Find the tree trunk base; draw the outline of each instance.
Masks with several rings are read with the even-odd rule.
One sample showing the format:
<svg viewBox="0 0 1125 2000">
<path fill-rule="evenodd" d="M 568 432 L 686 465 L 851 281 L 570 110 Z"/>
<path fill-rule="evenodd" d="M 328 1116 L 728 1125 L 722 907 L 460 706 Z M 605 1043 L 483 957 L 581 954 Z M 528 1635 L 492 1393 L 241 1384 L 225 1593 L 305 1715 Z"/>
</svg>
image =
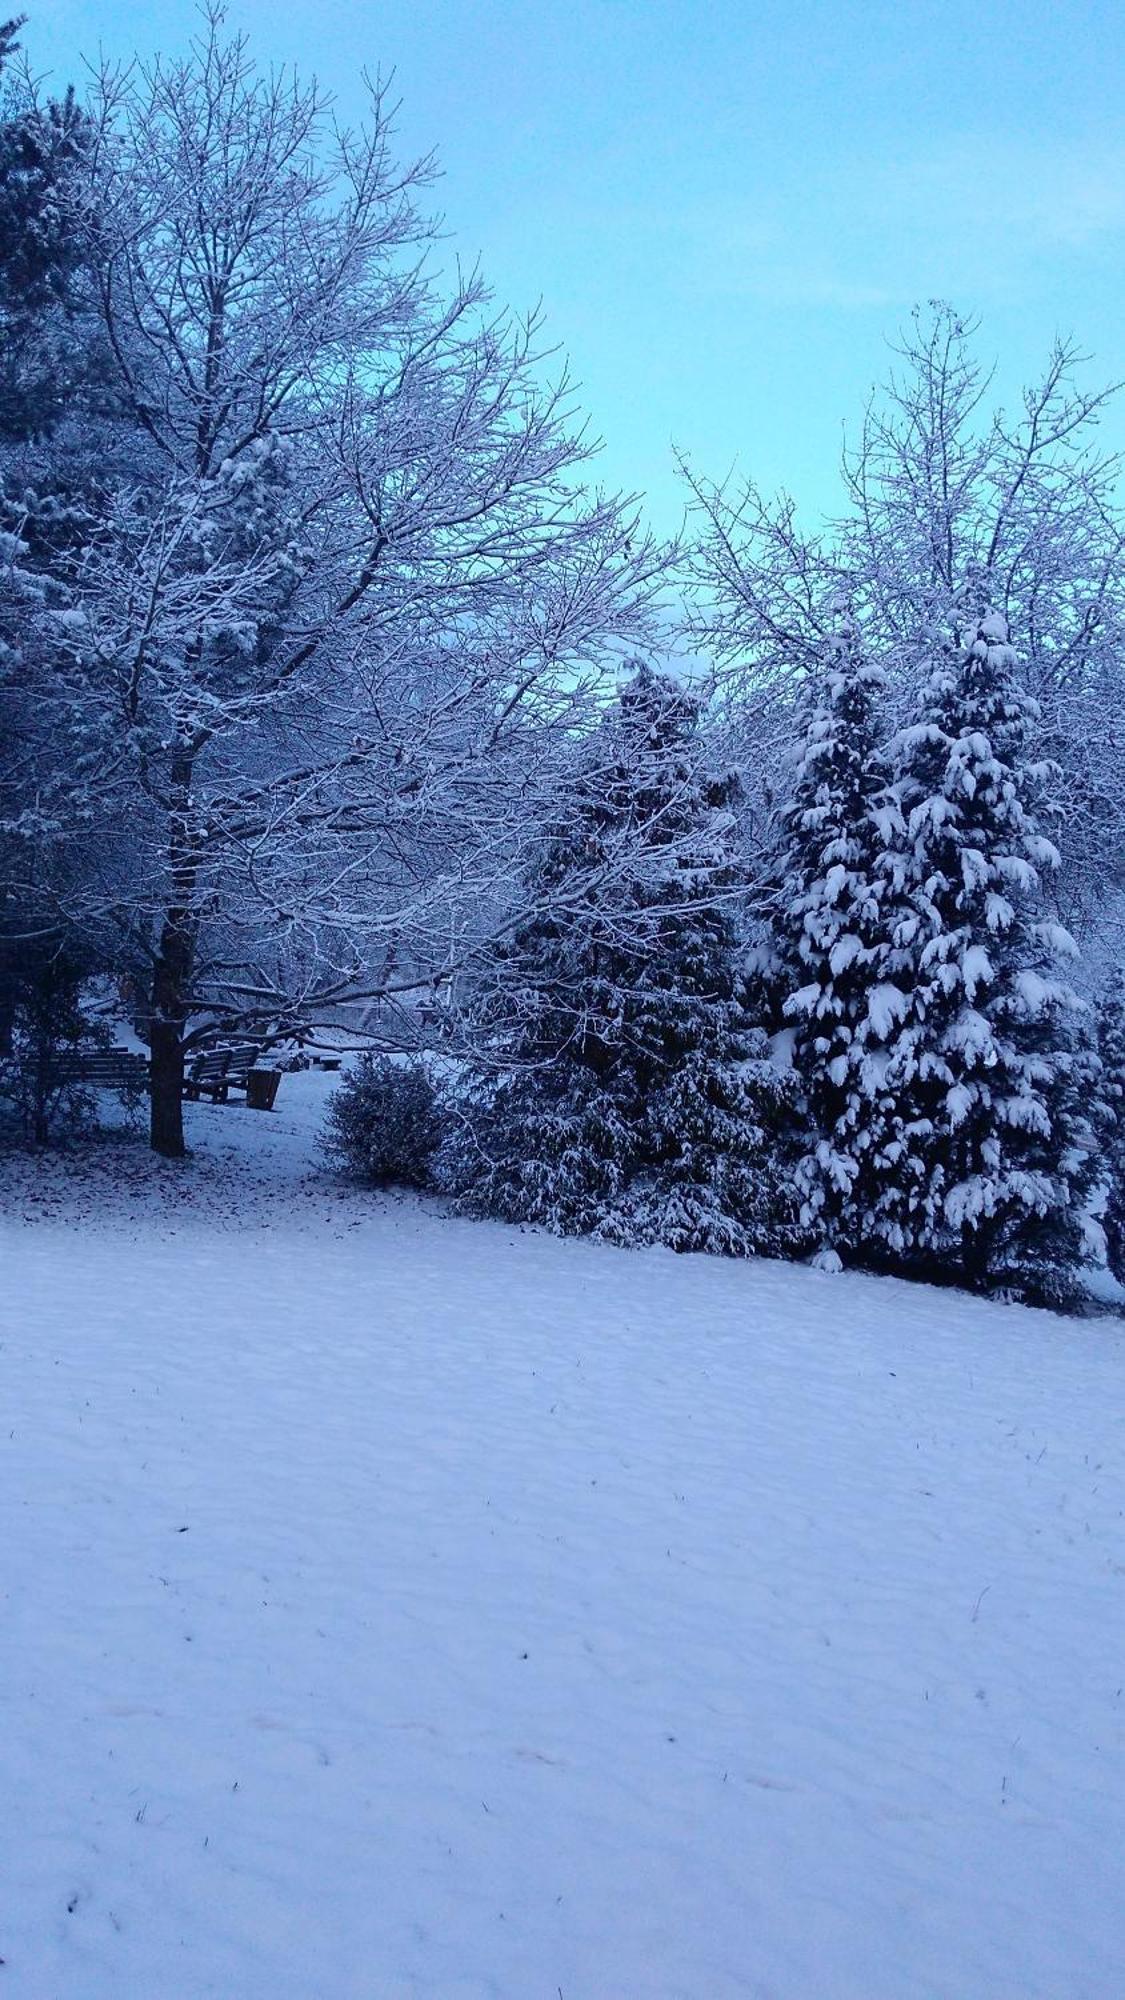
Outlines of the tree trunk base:
<svg viewBox="0 0 1125 2000">
<path fill-rule="evenodd" d="M 150 1102 L 150 1147 L 163 1158 L 178 1160 L 188 1157 L 184 1136 L 182 1099 L 184 1072 L 184 1052 L 181 1038 L 174 1026 L 153 1022 L 151 1041 Z"/>
</svg>

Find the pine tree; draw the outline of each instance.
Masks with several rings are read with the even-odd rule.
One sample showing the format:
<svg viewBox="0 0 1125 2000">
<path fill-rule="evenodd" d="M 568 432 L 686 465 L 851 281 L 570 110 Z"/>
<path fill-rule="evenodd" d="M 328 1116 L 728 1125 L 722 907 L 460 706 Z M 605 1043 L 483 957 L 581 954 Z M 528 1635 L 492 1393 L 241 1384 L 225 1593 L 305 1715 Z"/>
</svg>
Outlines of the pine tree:
<svg viewBox="0 0 1125 2000">
<path fill-rule="evenodd" d="M 459 1167 L 474 1180 L 473 1205 L 496 1214 L 612 1241 L 741 1254 L 778 1246 L 783 1197 L 776 1159 L 788 1109 L 785 1079 L 773 1068 L 764 1035 L 749 1020 L 741 984 L 736 910 L 740 880 L 733 833 L 734 779 L 709 772 L 699 730 L 700 704 L 674 681 L 641 667 L 600 731 L 570 789 L 561 824 L 527 889 L 535 910 L 496 961 L 479 1009 L 485 1064 L 480 1065 Z"/>
<path fill-rule="evenodd" d="M 62 101 L 38 105 L 11 69 L 22 19 L 0 24 L 0 1056 L 10 1056 L 18 1044 L 38 1050 L 39 1095 L 28 1125 L 41 1137 L 46 1129 L 42 1055 L 52 1034 L 65 1041 L 82 1023 L 77 998 L 80 980 L 105 966 L 105 926 L 86 911 L 78 923 L 59 915 L 60 890 L 89 878 L 88 828 L 68 848 L 49 804 L 50 778 L 74 745 L 33 690 L 39 673 L 58 674 L 58 662 L 42 627 L 42 613 L 61 602 L 50 568 L 52 559 L 90 539 L 108 462 L 103 439 L 92 435 L 90 416 L 102 351 L 92 326 L 91 285 L 84 244 L 82 183 L 91 133 L 71 91 Z M 63 764 L 65 789 L 75 782 L 75 763 Z"/>
<path fill-rule="evenodd" d="M 903 882 L 903 827 L 897 799 L 879 744 L 884 674 L 865 659 L 849 615 L 829 643 L 824 674 L 810 689 L 803 751 L 785 826 L 786 872 L 780 899 L 779 943 L 788 978 L 782 1014 L 795 1028 L 794 1056 L 810 1115 L 809 1146 L 798 1166 L 803 1226 L 825 1267 L 871 1251 L 870 1214 L 900 1126 L 897 1099 L 885 1089 L 886 1045 L 909 1006 L 903 980 L 908 958 L 894 940 Z"/>
<path fill-rule="evenodd" d="M 74 409 L 74 400 L 97 374 L 102 349 L 92 321 L 86 235 L 89 219 L 82 178 L 93 134 L 71 88 L 62 99 L 41 105 L 8 91 L 0 124 L 0 440 L 43 439 Z M 20 22 L 0 26 L 0 76 L 18 45 L 14 38 Z"/>
<path fill-rule="evenodd" d="M 1036 798 L 1045 773 L 1027 753 L 1037 708 L 1019 686 L 1004 618 L 989 612 L 973 621 L 969 643 L 943 657 L 929 683 L 922 718 L 898 738 L 899 783 L 908 829 L 910 910 L 897 935 L 914 960 L 912 1000 L 891 1049 L 889 1079 L 900 1097 L 917 1171 L 886 1182 L 879 1223 L 906 1265 L 1048 1304 L 1072 1302 L 1084 1253 L 1083 1210 L 1093 1176 L 1093 1137 L 1087 1110 L 1094 1068 L 1082 1035 L 1081 1006 L 1061 967 L 1077 950 L 1067 932 L 1046 916 L 1041 879 L 1058 866 L 1058 853 L 1036 824 Z"/>
<path fill-rule="evenodd" d="M 1119 1283 L 1125 1284 L 1125 972 L 1119 972 L 1111 988 L 1103 998 L 1098 1011 L 1098 1041 L 1101 1064 L 1100 1088 L 1098 1095 L 1099 1125 L 1102 1142 L 1105 1203 L 1102 1219 L 1108 1267 Z"/>
</svg>

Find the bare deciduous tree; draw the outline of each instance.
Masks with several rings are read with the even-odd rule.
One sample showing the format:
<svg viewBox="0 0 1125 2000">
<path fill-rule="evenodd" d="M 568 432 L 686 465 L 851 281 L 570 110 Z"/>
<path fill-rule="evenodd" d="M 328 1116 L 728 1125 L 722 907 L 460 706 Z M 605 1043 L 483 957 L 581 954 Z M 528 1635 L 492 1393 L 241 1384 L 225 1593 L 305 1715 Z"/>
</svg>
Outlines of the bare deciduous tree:
<svg viewBox="0 0 1125 2000">
<path fill-rule="evenodd" d="M 184 1150 L 180 1103 L 185 1055 L 201 1008 L 245 1024 L 303 1020 L 347 996 L 432 980 L 459 964 L 505 901 L 574 735 L 596 706 L 613 661 L 648 635 L 665 561 L 626 505 L 583 484 L 594 443 L 576 421 L 567 378 L 545 387 L 540 326 L 493 313 L 479 276 L 462 274 L 444 297 L 425 260 L 433 231 L 416 208 L 433 166 L 397 167 L 387 94 L 376 84 L 363 132 L 340 131 L 316 87 L 258 72 L 217 11 L 185 61 L 100 74 L 89 107 L 95 133 L 82 219 L 121 405 L 137 443 L 128 479 L 114 482 L 98 532 L 71 557 L 41 618 L 44 710 L 71 746 L 54 806 L 96 859 L 83 910 L 113 917 L 148 968 L 153 1146 L 170 1155 Z"/>
</svg>

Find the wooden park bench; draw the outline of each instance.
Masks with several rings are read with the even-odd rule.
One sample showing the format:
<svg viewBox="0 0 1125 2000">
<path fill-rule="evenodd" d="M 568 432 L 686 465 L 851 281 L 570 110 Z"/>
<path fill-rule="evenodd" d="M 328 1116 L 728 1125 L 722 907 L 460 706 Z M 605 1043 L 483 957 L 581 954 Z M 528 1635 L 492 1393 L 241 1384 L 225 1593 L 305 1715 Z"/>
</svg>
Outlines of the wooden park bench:
<svg viewBox="0 0 1125 2000">
<path fill-rule="evenodd" d="M 206 1048 L 192 1060 L 185 1073 L 184 1096 L 195 1101 L 207 1095 L 213 1103 L 227 1103 L 231 1089 L 247 1091 L 249 1075 L 259 1054 L 255 1044 L 243 1044 L 239 1046 Z"/>
<path fill-rule="evenodd" d="M 142 1091 L 147 1087 L 150 1067 L 148 1057 L 125 1049 L 111 1049 L 57 1053 L 50 1062 L 51 1079 L 58 1083 L 81 1083 L 100 1089 L 123 1091 Z"/>
</svg>

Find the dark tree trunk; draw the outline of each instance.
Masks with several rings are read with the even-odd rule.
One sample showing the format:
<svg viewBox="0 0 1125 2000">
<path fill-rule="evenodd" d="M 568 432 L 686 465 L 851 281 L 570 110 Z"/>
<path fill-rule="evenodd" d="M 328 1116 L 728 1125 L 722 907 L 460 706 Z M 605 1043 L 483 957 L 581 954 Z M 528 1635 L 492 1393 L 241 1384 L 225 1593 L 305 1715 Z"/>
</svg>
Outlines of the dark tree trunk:
<svg viewBox="0 0 1125 2000">
<path fill-rule="evenodd" d="M 990 1263 L 990 1239 L 986 1231 L 986 1225 L 983 1218 L 976 1227 L 966 1222 L 961 1226 L 961 1247 L 962 1281 L 966 1289 L 979 1293 L 987 1292 Z"/>
<path fill-rule="evenodd" d="M 150 1143 L 153 1150 L 168 1158 L 183 1158 L 186 1153 L 183 1123 L 184 1039 L 188 1016 L 190 982 L 194 968 L 197 923 L 193 903 L 197 865 L 188 823 L 191 763 L 187 756 L 177 759 L 172 771 L 173 793 L 178 808 L 173 812 L 170 858 L 174 904 L 165 914 L 154 970 L 150 1024 Z"/>
<path fill-rule="evenodd" d="M 50 1003 L 45 979 L 36 994 L 37 1003 L 33 1015 L 33 1057 L 31 1117 L 34 1143 L 38 1146 L 47 1146 L 50 1138 L 50 1116 L 53 1080 L 52 1073 L 52 1057 L 55 1052 Z"/>
<path fill-rule="evenodd" d="M 41 1052 L 36 1062 L 33 1089 L 32 1121 L 34 1143 L 38 1146 L 45 1146 L 49 1143 L 50 1133 L 49 1108 L 50 1092 L 50 1076 L 46 1057 Z"/>
<path fill-rule="evenodd" d="M 150 1143 L 153 1150 L 168 1158 L 182 1158 L 186 1152 L 183 1127 L 182 1092 L 184 1069 L 182 1030 L 174 1023 L 154 1018 L 151 1025 L 150 1126 Z"/>
</svg>

